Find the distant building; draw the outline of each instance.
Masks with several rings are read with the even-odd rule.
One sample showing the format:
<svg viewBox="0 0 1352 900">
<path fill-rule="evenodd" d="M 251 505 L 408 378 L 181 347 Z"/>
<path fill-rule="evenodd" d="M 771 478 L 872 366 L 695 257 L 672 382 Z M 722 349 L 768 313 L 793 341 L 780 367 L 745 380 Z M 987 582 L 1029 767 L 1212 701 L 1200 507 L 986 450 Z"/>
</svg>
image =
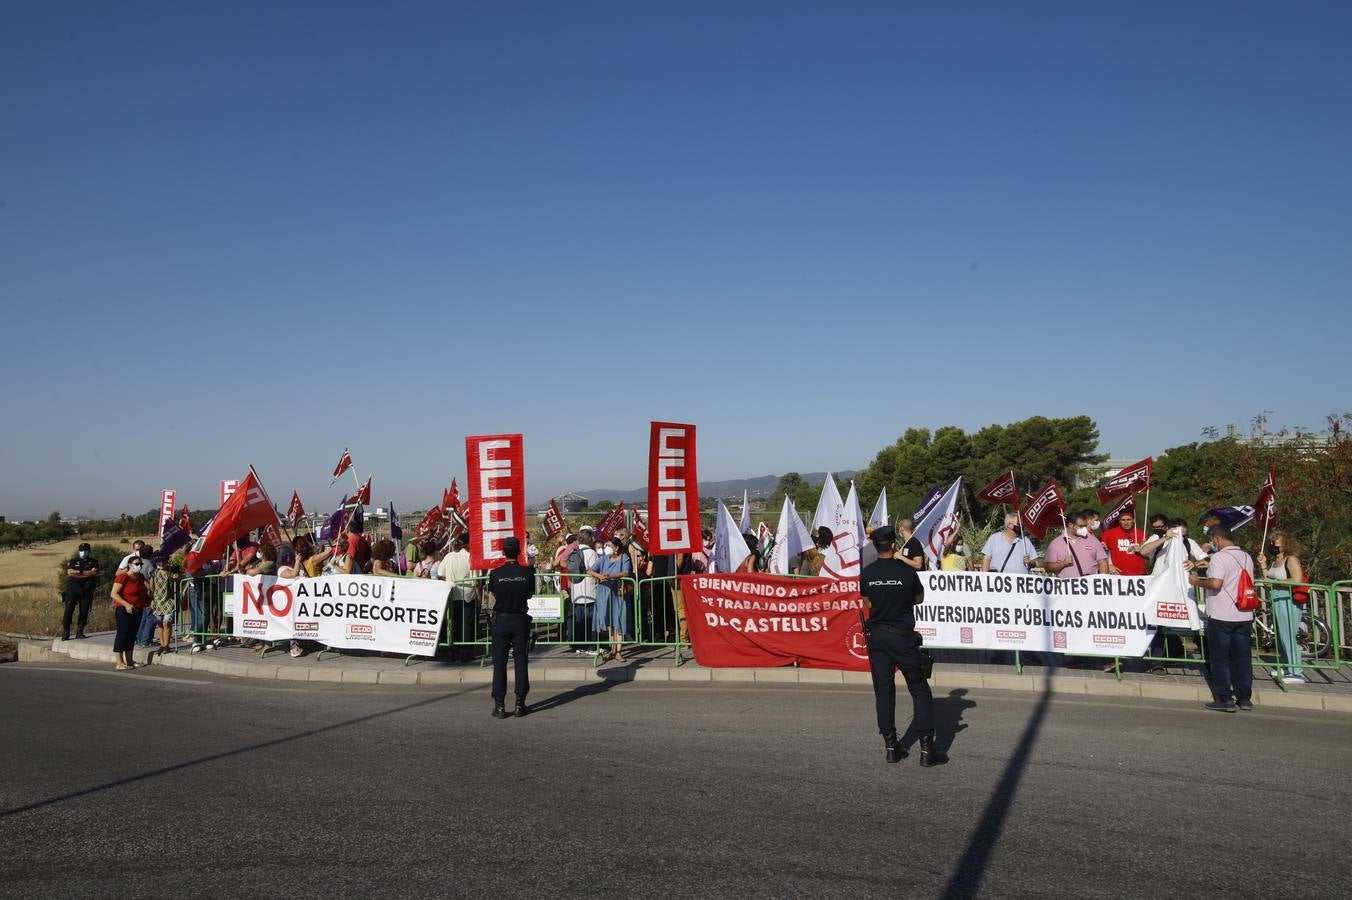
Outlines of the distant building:
<svg viewBox="0 0 1352 900">
<path fill-rule="evenodd" d="M 573 492 L 569 492 L 555 498 L 559 504 L 561 511 L 565 513 L 579 513 L 585 511 L 590 504 L 589 499 Z"/>
<path fill-rule="evenodd" d="M 1076 490 L 1094 487 L 1106 480 L 1110 476 L 1135 463 L 1140 462 L 1139 458 L 1110 458 L 1102 462 L 1081 467 L 1073 480 L 1071 489 Z"/>
</svg>

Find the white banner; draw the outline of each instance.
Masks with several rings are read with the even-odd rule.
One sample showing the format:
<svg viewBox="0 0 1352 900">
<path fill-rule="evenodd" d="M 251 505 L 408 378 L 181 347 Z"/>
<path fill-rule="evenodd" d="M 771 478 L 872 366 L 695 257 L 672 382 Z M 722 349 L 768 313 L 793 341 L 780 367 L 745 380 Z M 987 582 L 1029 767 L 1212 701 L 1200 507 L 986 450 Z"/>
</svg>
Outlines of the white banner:
<svg viewBox="0 0 1352 900">
<path fill-rule="evenodd" d="M 277 641 L 293 639 L 313 640 L 335 648 L 355 648 L 409 655 L 434 656 L 450 584 L 436 580 L 360 575 L 332 575 L 315 578 L 283 579 L 272 576 L 235 576 L 227 608 L 233 619 L 233 634 L 238 637 Z"/>
<path fill-rule="evenodd" d="M 919 574 L 925 591 L 924 603 L 915 608 L 916 627 L 927 647 L 1032 651 L 1111 656 L 1145 656 L 1154 633 L 1154 603 L 1147 599 L 1148 578 L 1099 575 L 1066 579 L 1031 575 L 928 571 Z"/>
</svg>

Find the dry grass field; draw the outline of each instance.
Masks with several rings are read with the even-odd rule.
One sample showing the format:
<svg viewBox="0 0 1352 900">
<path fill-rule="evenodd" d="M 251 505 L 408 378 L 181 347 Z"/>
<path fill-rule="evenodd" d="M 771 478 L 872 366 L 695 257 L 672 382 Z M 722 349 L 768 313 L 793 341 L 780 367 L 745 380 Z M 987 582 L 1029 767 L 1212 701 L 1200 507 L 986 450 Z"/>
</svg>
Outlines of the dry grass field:
<svg viewBox="0 0 1352 900">
<path fill-rule="evenodd" d="M 77 538 L 32 549 L 0 552 L 0 632 L 37 636 L 59 635 L 61 625 L 62 603 L 57 587 L 57 576 L 60 563 L 73 557 L 84 538 Z M 90 630 L 110 630 L 114 617 L 101 591 L 91 607 Z M 127 538 L 124 545 L 120 537 L 89 538 L 91 543 L 130 548 L 134 538 Z M 152 540 L 151 536 L 143 536 L 142 540 Z"/>
</svg>

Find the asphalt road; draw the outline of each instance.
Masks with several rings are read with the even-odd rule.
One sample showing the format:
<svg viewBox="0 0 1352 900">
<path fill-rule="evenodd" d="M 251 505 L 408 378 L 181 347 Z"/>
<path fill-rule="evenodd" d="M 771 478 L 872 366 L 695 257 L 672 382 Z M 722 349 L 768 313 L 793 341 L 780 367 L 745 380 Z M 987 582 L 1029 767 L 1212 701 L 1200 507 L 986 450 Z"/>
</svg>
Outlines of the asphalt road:
<svg viewBox="0 0 1352 900">
<path fill-rule="evenodd" d="M 950 765 L 921 770 L 917 755 L 887 766 L 872 721 L 871 693 L 857 688 L 621 684 L 605 689 L 537 685 L 538 712 L 522 720 L 493 720 L 486 689 L 302 684 L 220 679 L 196 673 L 116 673 L 71 665 L 0 665 L 0 895 L 8 897 L 295 896 L 756 896 L 1085 897 L 1108 896 L 1342 897 L 1352 879 L 1345 829 L 1352 826 L 1352 716 L 1279 711 L 1224 716 L 1187 705 L 955 690 L 941 694 L 941 719 L 952 734 Z"/>
</svg>

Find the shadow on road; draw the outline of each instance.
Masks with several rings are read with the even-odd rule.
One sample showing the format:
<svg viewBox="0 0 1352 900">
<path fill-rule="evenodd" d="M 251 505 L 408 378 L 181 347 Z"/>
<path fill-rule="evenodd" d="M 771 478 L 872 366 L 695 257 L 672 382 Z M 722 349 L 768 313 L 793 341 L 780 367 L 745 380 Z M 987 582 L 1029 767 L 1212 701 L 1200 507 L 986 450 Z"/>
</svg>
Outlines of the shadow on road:
<svg viewBox="0 0 1352 900">
<path fill-rule="evenodd" d="M 87 796 L 124 785 L 133 784 L 200 765 L 282 745 L 404 712 L 466 694 L 469 689 L 440 695 L 401 706 L 313 729 L 303 732 L 201 757 L 184 762 L 159 768 L 69 793 L 0 811 L 0 818 L 5 818 Z"/>
<path fill-rule="evenodd" d="M 547 698 L 530 707 L 532 713 L 546 712 L 587 697 L 595 696 L 607 692 L 617 685 L 631 680 L 631 673 L 623 669 L 618 667 L 608 670 L 600 670 L 602 680 L 594 683 L 586 683 Z"/>
<path fill-rule="evenodd" d="M 1005 767 L 992 795 L 956 865 L 942 896 L 946 900 L 963 900 L 975 897 L 1000 837 L 1023 774 L 1029 762 L 1052 697 L 1051 686 L 1056 671 L 1054 667 L 1047 669 L 1045 687 L 1012 755 Z"/>
</svg>

